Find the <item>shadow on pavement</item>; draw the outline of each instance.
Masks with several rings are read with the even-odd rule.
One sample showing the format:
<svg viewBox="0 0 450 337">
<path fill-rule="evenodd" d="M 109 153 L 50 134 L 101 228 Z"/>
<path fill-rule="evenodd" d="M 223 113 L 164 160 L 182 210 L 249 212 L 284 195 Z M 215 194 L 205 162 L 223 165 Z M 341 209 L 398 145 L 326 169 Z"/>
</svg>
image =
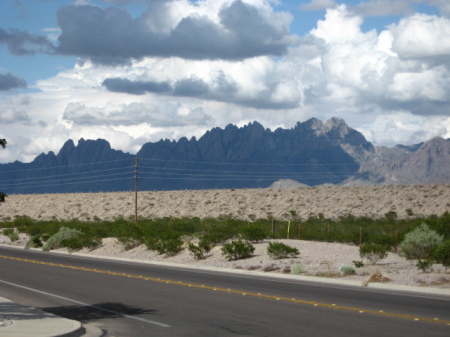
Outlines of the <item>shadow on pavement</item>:
<svg viewBox="0 0 450 337">
<path fill-rule="evenodd" d="M 6 302 L 4 303 L 0 303 L 0 315 L 5 317 L 10 320 L 21 320 L 40 319 L 54 317 L 49 313 L 41 311 L 36 311 L 34 308 L 12 302 Z"/>
<path fill-rule="evenodd" d="M 98 304 L 94 304 L 89 306 L 78 305 L 43 308 L 39 308 L 45 311 L 62 317 L 78 321 L 84 323 L 101 319 L 119 318 L 125 315 L 133 316 L 145 314 L 154 314 L 157 310 L 146 309 L 130 306 L 120 303 L 102 303 Z"/>
</svg>

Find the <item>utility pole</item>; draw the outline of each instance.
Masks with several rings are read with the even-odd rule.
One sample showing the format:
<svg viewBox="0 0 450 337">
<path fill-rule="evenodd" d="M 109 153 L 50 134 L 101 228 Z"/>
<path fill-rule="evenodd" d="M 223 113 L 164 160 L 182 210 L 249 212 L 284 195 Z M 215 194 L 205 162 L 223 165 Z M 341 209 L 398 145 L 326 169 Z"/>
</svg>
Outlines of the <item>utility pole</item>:
<svg viewBox="0 0 450 337">
<path fill-rule="evenodd" d="M 138 158 L 136 155 L 135 160 L 135 223 L 137 223 L 138 213 L 138 206 L 137 208 L 138 200 Z"/>
</svg>

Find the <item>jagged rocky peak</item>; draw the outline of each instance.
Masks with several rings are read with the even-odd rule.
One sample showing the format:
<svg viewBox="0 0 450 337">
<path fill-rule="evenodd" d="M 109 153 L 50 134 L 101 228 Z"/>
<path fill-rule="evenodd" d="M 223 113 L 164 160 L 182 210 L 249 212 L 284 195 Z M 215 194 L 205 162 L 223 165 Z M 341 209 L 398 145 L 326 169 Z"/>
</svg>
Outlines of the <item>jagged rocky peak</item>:
<svg viewBox="0 0 450 337">
<path fill-rule="evenodd" d="M 340 136 L 343 138 L 344 137 L 348 134 L 350 133 L 351 129 L 342 118 L 332 117 L 331 119 L 327 120 L 323 126 L 323 129 L 325 133 L 329 133 L 331 131 L 338 131 Z"/>
</svg>

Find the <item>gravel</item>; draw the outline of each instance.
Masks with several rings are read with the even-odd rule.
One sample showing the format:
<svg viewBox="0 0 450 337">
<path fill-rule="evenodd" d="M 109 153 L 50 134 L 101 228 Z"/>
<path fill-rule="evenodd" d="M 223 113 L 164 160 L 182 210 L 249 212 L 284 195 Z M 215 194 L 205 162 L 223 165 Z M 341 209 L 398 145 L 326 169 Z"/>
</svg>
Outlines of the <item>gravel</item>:
<svg viewBox="0 0 450 337">
<path fill-rule="evenodd" d="M 363 261 L 359 255 L 359 247 L 352 244 L 333 243 L 296 240 L 269 240 L 253 244 L 255 248 L 254 254 L 251 258 L 229 261 L 222 254 L 221 247 L 217 246 L 212 249 L 205 259 L 199 260 L 195 259 L 186 248 L 176 255 L 168 257 L 149 250 L 143 245 L 127 250 L 113 238 L 104 238 L 100 247 L 94 250 L 83 249 L 77 252 L 92 255 L 125 258 L 139 260 L 160 262 L 169 264 L 173 263 L 194 266 L 211 267 L 275 273 L 290 273 L 291 267 L 297 263 L 301 263 L 306 271 L 302 275 L 360 281 L 362 285 L 373 275 L 383 275 L 383 280 L 395 285 L 417 286 L 450 290 L 450 269 L 438 264 L 434 264 L 430 272 L 425 273 L 416 268 L 416 261 L 409 261 L 392 251 L 388 254 L 387 258 L 380 261 L 375 265 L 371 265 L 369 261 L 363 260 L 364 266 L 357 269 L 352 261 Z M 300 254 L 296 257 L 281 259 L 271 259 L 267 253 L 267 248 L 270 241 L 282 242 L 299 250 Z M 18 241 L 11 242 L 8 237 L 0 235 L 0 244 L 6 244 L 24 247 L 28 238 L 22 234 Z M 355 274 L 345 275 L 341 270 L 342 266 L 355 266 Z M 59 249 L 56 251 L 68 251 L 65 249 Z"/>
</svg>

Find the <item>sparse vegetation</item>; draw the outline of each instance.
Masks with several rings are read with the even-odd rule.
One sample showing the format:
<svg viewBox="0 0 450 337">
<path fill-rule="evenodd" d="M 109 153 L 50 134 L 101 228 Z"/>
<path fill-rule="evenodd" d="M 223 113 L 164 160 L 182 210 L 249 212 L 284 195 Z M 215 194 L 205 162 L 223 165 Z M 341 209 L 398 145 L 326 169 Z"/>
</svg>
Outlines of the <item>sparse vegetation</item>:
<svg viewBox="0 0 450 337">
<path fill-rule="evenodd" d="M 344 265 L 340 267 L 340 271 L 345 275 L 351 275 L 356 274 L 356 271 L 354 267 L 349 265 Z"/>
<path fill-rule="evenodd" d="M 450 240 L 446 240 L 438 246 L 436 248 L 433 253 L 433 256 L 436 261 L 437 262 L 442 264 L 447 267 L 450 267 Z"/>
<path fill-rule="evenodd" d="M 291 274 L 298 275 L 306 272 L 306 270 L 303 264 L 301 263 L 296 263 L 291 266 Z"/>
<path fill-rule="evenodd" d="M 400 253 L 408 259 L 426 260 L 432 258 L 433 250 L 441 244 L 443 240 L 443 235 L 440 235 L 435 231 L 431 229 L 423 222 L 421 225 L 409 233 L 405 235 L 404 239 L 400 245 Z"/>
<path fill-rule="evenodd" d="M 61 243 L 65 240 L 74 238 L 82 234 L 79 230 L 74 229 L 65 227 L 61 227 L 58 232 L 49 238 L 45 244 L 42 249 L 45 251 L 49 251 L 53 249 L 62 247 Z"/>
<path fill-rule="evenodd" d="M 267 249 L 267 252 L 269 256 L 273 259 L 282 259 L 299 255 L 299 251 L 298 249 L 285 244 L 281 242 L 269 242 Z"/>
<path fill-rule="evenodd" d="M 362 260 L 361 261 L 355 260 L 353 261 L 352 261 L 355 267 L 356 268 L 360 268 L 364 267 L 365 264 L 364 264 Z"/>
<path fill-rule="evenodd" d="M 192 244 L 194 243 L 189 243 L 188 248 L 190 252 L 194 257 L 196 259 L 203 259 L 207 256 L 205 255 L 210 252 L 211 248 L 210 244 L 206 241 L 200 240 L 198 244 L 199 245 Z"/>
<path fill-rule="evenodd" d="M 255 249 L 255 248 L 250 242 L 241 240 L 239 239 L 223 245 L 222 250 L 222 255 L 224 255 L 229 261 L 233 260 L 242 259 L 246 258 L 251 257 Z"/>
<path fill-rule="evenodd" d="M 362 245 L 361 245 L 359 249 L 360 254 L 361 258 L 369 260 L 372 264 L 375 264 L 380 260 L 384 259 L 388 256 L 388 252 L 389 248 L 387 245 L 376 244 L 372 243 L 366 243 Z"/>
</svg>

